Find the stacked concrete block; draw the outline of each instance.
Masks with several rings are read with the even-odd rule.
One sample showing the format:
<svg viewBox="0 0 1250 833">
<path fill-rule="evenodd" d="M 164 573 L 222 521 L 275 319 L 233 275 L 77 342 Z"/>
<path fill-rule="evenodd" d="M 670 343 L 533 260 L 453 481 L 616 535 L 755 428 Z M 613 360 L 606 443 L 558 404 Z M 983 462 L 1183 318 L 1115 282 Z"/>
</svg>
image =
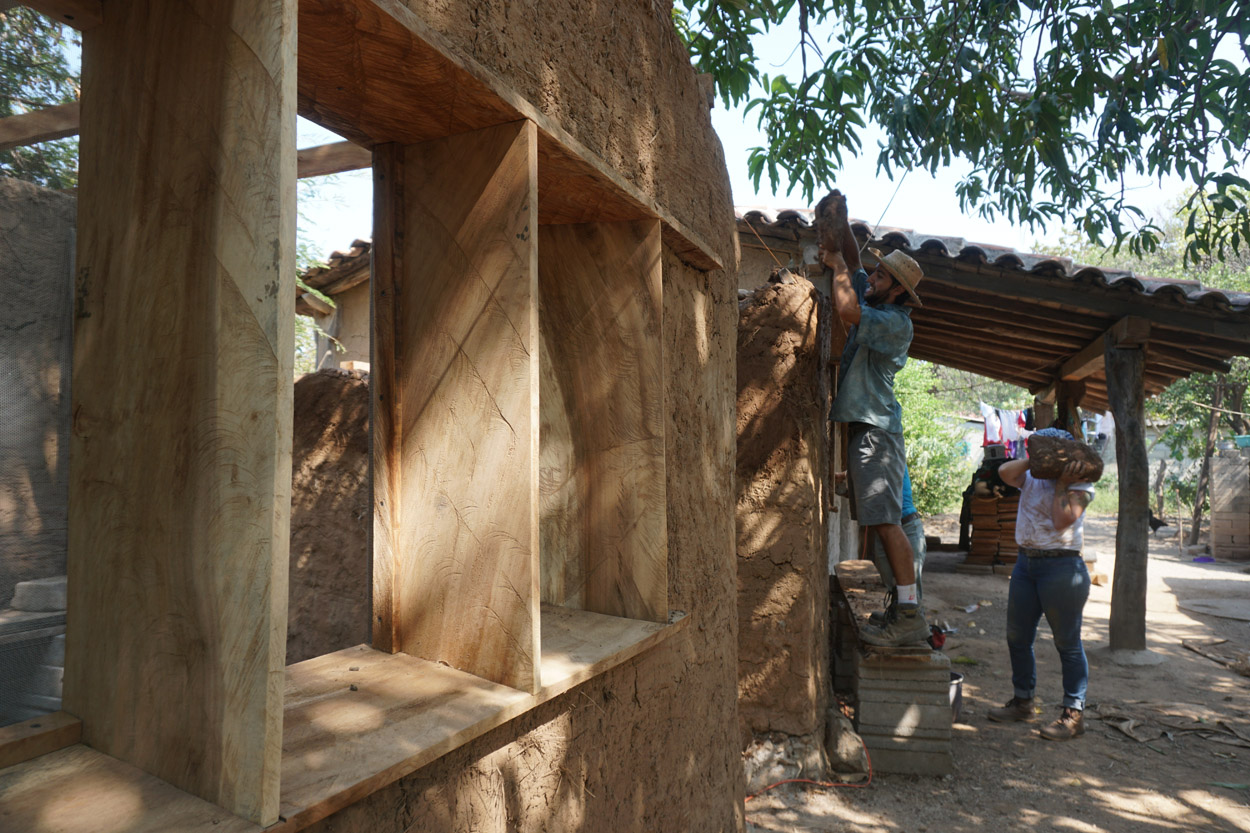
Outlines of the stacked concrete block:
<svg viewBox="0 0 1250 833">
<path fill-rule="evenodd" d="M 936 651 L 914 649 L 874 650 L 856 653 L 855 679 L 856 689 L 856 728 L 869 752 L 873 769 L 880 772 L 934 775 L 943 775 L 953 771 L 951 752 L 951 728 L 952 720 L 950 659 Z"/>
<path fill-rule="evenodd" d="M 1245 455 L 1250 449 L 1220 451 L 1220 456 L 1211 461 L 1211 551 L 1213 556 L 1220 559 L 1241 560 L 1250 559 L 1250 460 Z"/>
<path fill-rule="evenodd" d="M 61 708 L 61 693 L 64 670 L 65 592 L 65 576 L 16 583 L 11 609 L 0 610 L 0 727 L 56 711 Z"/>
</svg>

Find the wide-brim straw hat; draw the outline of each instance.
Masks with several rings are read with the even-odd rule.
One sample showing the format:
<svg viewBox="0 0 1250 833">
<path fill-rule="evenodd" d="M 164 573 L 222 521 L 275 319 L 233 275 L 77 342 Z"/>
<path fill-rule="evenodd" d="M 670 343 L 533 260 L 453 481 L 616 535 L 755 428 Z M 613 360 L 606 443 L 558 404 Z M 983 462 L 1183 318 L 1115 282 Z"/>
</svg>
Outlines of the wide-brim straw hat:
<svg viewBox="0 0 1250 833">
<path fill-rule="evenodd" d="M 907 291 L 917 306 L 923 306 L 921 300 L 916 291 L 916 287 L 924 277 L 922 269 L 913 258 L 901 251 L 895 250 L 884 256 L 878 249 L 869 248 L 868 251 L 878 259 L 879 264 L 885 268 Z"/>
</svg>

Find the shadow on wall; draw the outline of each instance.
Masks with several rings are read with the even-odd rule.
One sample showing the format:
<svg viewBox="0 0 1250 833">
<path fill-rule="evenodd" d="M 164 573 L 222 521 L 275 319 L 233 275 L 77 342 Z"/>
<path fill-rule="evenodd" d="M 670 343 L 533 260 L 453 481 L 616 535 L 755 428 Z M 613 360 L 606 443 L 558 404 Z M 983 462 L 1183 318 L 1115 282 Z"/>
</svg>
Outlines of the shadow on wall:
<svg viewBox="0 0 1250 833">
<path fill-rule="evenodd" d="M 0 255 L 5 303 L 0 310 L 0 355 L 6 358 L 0 377 L 0 537 L 0 609 L 8 605 L 17 582 L 65 574 L 67 540 L 68 458 L 70 411 L 69 380 L 72 351 L 72 261 L 75 201 L 72 197 L 23 182 L 0 178 Z"/>
<path fill-rule="evenodd" d="M 371 590 L 372 572 L 369 437 L 369 376 L 359 371 L 325 370 L 305 375 L 295 382 L 292 460 L 292 492 L 287 657 L 287 665 L 371 641 Z"/>
</svg>

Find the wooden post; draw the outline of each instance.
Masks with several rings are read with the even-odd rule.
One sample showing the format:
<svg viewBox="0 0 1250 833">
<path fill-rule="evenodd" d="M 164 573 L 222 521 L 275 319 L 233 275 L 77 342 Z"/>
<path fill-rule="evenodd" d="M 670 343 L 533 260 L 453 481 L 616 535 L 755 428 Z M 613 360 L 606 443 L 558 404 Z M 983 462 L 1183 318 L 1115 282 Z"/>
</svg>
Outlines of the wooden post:
<svg viewBox="0 0 1250 833">
<path fill-rule="evenodd" d="M 1085 381 L 1079 380 L 1073 381 L 1058 381 L 1056 385 L 1056 401 L 1053 425 L 1069 432 L 1078 440 L 1082 439 L 1082 434 L 1079 413 L 1079 407 L 1084 398 L 1086 387 Z"/>
<path fill-rule="evenodd" d="M 442 663 L 527 692 L 539 689 L 538 401 L 537 134 L 533 122 L 521 121 L 414 145 L 381 147 L 376 154 L 375 229 L 378 274 L 374 288 L 374 518 L 374 631 L 377 646 Z"/>
<path fill-rule="evenodd" d="M 610 615 L 661 622 L 668 621 L 667 522 L 663 393 L 661 228 L 657 219 L 628 222 L 541 226 L 539 239 L 542 351 L 541 420 L 541 512 L 543 601 Z"/>
<path fill-rule="evenodd" d="M 1113 581 L 1110 626 L 1110 646 L 1113 651 L 1142 651 L 1146 649 L 1146 604 L 1148 553 L 1149 473 L 1145 436 L 1143 371 L 1145 362 L 1145 348 L 1120 348 L 1108 337 L 1105 359 L 1109 401 L 1116 425 L 1116 449 L 1119 484 L 1115 571 Z"/>
<path fill-rule="evenodd" d="M 83 79 L 68 547 L 69 598 L 63 708 L 82 719 L 83 741 L 262 826 L 278 820 L 291 477 L 295 211 L 295 0 L 204 0 L 181 3 L 132 0 L 107 5 L 103 23 L 83 35 Z"/>
</svg>

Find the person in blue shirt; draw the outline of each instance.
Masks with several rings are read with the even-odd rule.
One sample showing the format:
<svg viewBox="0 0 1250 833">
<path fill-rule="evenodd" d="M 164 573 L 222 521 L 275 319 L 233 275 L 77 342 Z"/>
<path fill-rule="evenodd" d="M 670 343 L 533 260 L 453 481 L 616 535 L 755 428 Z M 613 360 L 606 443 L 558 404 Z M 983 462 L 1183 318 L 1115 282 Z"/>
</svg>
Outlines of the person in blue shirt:
<svg viewBox="0 0 1250 833">
<path fill-rule="evenodd" d="M 871 275 L 862 268 L 858 245 L 849 226 L 845 196 L 834 190 L 816 206 L 816 223 L 822 263 L 833 271 L 833 298 L 837 313 L 849 329 L 839 368 L 838 388 L 830 419 L 847 424 L 848 446 L 848 487 L 853 518 L 876 533 L 897 582 L 898 599 L 895 612 L 861 628 L 860 637 L 866 644 L 887 647 L 926 641 L 930 633 L 919 604 L 913 549 L 902 527 L 902 494 L 906 471 L 900 407 L 894 393 L 894 375 L 905 365 L 913 331 L 908 303 L 921 303 L 915 288 L 924 275 L 915 260 L 899 250 L 886 255 L 870 250 L 878 261 Z"/>
<path fill-rule="evenodd" d="M 922 569 L 927 553 L 927 548 L 923 522 L 914 504 L 912 486 L 908 469 L 905 467 L 902 493 L 900 525 L 912 548 L 917 601 L 923 607 Z M 894 593 L 897 583 L 880 537 L 874 541 L 872 550 L 874 563 L 887 589 Z M 888 608 L 883 615 L 874 613 L 871 621 L 878 622 L 897 612 Z M 896 593 L 893 602 L 897 603 Z"/>
</svg>

